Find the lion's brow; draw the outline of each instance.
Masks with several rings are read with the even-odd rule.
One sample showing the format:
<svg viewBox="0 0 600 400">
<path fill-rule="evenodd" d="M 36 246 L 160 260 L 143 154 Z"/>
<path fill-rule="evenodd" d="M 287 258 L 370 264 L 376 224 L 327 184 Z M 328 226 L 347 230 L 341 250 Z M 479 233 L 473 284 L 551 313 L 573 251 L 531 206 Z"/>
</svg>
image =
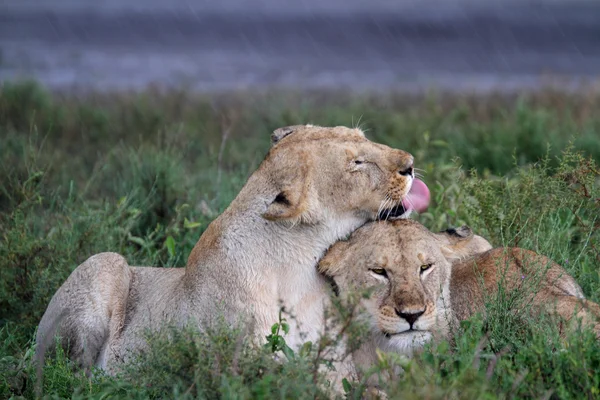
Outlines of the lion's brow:
<svg viewBox="0 0 600 400">
<path fill-rule="evenodd" d="M 425 264 L 432 263 L 433 263 L 434 260 L 433 257 L 422 252 L 419 252 L 417 256 L 421 262 Z"/>
</svg>

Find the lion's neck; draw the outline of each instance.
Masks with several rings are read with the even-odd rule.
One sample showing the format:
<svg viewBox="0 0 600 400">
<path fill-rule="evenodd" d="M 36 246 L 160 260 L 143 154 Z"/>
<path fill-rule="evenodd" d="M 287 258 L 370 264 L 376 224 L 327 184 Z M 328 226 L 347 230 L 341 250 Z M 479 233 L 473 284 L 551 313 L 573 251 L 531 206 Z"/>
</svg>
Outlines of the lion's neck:
<svg viewBox="0 0 600 400">
<path fill-rule="evenodd" d="M 277 321 L 277 314 L 281 304 L 303 325 L 310 325 L 323 315 L 323 302 L 326 298 L 327 284 L 317 271 L 316 266 L 323 254 L 334 242 L 347 235 L 360 226 L 365 221 L 353 216 L 332 218 L 324 213 L 322 222 L 311 225 L 286 225 L 265 220 L 261 215 L 268 201 L 253 193 L 245 199 L 242 192 L 228 209 L 209 226 L 190 255 L 186 269 L 186 278 L 195 287 L 206 286 L 205 281 L 227 281 L 232 290 L 225 302 L 243 305 L 253 304 L 261 310 L 255 316 L 259 325 L 269 326 Z"/>
</svg>

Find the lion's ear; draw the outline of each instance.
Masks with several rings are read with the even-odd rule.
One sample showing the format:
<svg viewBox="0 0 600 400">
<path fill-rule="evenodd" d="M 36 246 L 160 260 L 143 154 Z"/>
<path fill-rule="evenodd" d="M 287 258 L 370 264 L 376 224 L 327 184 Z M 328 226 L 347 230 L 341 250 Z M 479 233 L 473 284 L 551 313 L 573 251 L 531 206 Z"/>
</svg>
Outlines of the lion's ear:
<svg viewBox="0 0 600 400">
<path fill-rule="evenodd" d="M 293 188 L 279 192 L 267 208 L 267 210 L 262 214 L 263 218 L 274 221 L 278 220 L 297 219 L 303 212 L 305 203 L 302 198 L 304 196 L 294 188 Z"/>
<path fill-rule="evenodd" d="M 451 244 L 455 244 L 465 239 L 470 239 L 473 237 L 473 233 L 470 227 L 466 225 L 456 228 L 450 228 L 444 231 L 440 232 L 443 236 L 444 234 L 448 240 Z"/>
<path fill-rule="evenodd" d="M 309 176 L 309 168 L 306 162 L 299 165 L 287 166 L 276 173 L 274 177 L 276 190 L 273 195 L 273 199 L 262 216 L 266 219 L 271 220 L 284 220 L 297 219 L 308 210 L 309 202 L 308 196 L 310 188 Z"/>
<path fill-rule="evenodd" d="M 452 261 L 459 260 L 472 255 L 471 243 L 474 237 L 475 237 L 470 227 L 463 225 L 462 227 L 449 229 L 441 233 L 441 234 L 445 236 L 447 243 L 440 247 L 443 254 L 448 261 Z"/>
<path fill-rule="evenodd" d="M 479 235 L 475 235 L 469 227 L 465 225 L 455 229 L 449 229 L 436 235 L 444 244 L 441 248 L 443 254 L 449 261 L 453 261 L 466 258 L 478 254 L 485 252 L 493 248 L 489 241 Z"/>
<path fill-rule="evenodd" d="M 280 141 L 287 136 L 291 134 L 296 130 L 296 126 L 289 126 L 285 127 L 282 127 L 275 130 L 271 135 L 271 144 L 272 146 L 276 144 Z"/>
<path fill-rule="evenodd" d="M 339 241 L 330 248 L 325 255 L 320 261 L 318 265 L 318 271 L 326 276 L 333 277 L 337 276 L 342 269 L 346 258 L 347 251 L 349 247 L 349 241 Z"/>
</svg>

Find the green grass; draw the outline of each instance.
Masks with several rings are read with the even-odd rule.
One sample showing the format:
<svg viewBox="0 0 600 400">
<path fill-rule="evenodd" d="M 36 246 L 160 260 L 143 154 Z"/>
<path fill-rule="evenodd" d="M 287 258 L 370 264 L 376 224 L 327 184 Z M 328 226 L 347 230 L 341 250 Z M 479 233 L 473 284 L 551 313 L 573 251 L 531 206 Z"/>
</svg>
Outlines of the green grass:
<svg viewBox="0 0 600 400">
<path fill-rule="evenodd" d="M 419 220 L 434 231 L 466 223 L 497 245 L 514 245 L 538 251 L 564 266 L 579 282 L 590 299 L 600 302 L 600 171 L 600 94 L 566 94 L 548 90 L 522 97 L 499 96 L 399 95 L 372 96 L 341 93 L 242 93 L 210 97 L 183 92 L 146 91 L 140 94 L 52 94 L 33 83 L 5 83 L 0 90 L 0 396 L 34 398 L 36 377 L 32 356 L 34 331 L 52 295 L 77 265 L 96 252 L 116 250 L 136 265 L 182 266 L 206 225 L 229 204 L 268 149 L 269 135 L 277 127 L 300 123 L 363 126 L 370 139 L 412 152 L 433 194 L 433 205 Z M 406 373 L 383 386 L 392 394 L 410 398 L 600 398 L 600 345 L 588 331 L 561 339 L 549 320 L 513 313 L 516 299 L 500 296 L 489 299 L 486 315 L 466 321 L 454 342 L 435 345 L 411 363 L 390 354 L 373 371 L 382 376 L 395 365 L 402 365 Z M 44 394 L 52 398 L 161 397 L 196 398 L 327 397 L 317 367 L 326 361 L 317 345 L 285 364 L 272 359 L 272 349 L 249 348 L 238 330 L 221 327 L 201 336 L 192 328 L 151 339 L 151 350 L 117 379 L 98 372 L 90 379 L 73 368 L 62 352 L 46 359 Z M 359 397 L 364 386 L 359 382 L 349 382 L 349 398 Z"/>
</svg>

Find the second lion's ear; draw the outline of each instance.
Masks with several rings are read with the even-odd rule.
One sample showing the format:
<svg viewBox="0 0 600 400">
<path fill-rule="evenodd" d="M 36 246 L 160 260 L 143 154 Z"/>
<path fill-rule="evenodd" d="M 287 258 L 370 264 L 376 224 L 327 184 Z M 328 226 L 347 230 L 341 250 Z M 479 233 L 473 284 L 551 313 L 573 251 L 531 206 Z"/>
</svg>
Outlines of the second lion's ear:
<svg viewBox="0 0 600 400">
<path fill-rule="evenodd" d="M 280 141 L 287 136 L 291 134 L 295 131 L 295 127 L 293 126 L 288 126 L 286 127 L 282 127 L 275 130 L 271 135 L 271 146 L 275 145 L 276 144 Z"/>
<path fill-rule="evenodd" d="M 441 234 L 446 236 L 447 244 L 441 246 L 440 249 L 448 261 L 455 261 L 472 255 L 471 247 L 471 243 L 474 237 L 472 230 L 468 226 L 464 225 L 456 229 L 449 229 Z"/>
<path fill-rule="evenodd" d="M 348 241 L 340 241 L 331 246 L 325 255 L 320 261 L 318 265 L 318 271 L 326 276 L 333 277 L 337 276 L 344 266 L 344 262 L 346 261 L 346 257 L 347 251 L 350 245 Z"/>
<path fill-rule="evenodd" d="M 446 235 L 450 243 L 455 244 L 462 240 L 466 239 L 470 239 L 473 237 L 473 233 L 470 227 L 466 225 L 456 228 L 450 228 L 440 233 Z"/>
<path fill-rule="evenodd" d="M 484 238 L 478 235 L 475 235 L 469 227 L 464 225 L 455 229 L 449 229 L 434 235 L 444 244 L 441 249 L 443 254 L 449 261 L 453 261 L 476 255 L 492 249 L 492 245 Z"/>
</svg>

